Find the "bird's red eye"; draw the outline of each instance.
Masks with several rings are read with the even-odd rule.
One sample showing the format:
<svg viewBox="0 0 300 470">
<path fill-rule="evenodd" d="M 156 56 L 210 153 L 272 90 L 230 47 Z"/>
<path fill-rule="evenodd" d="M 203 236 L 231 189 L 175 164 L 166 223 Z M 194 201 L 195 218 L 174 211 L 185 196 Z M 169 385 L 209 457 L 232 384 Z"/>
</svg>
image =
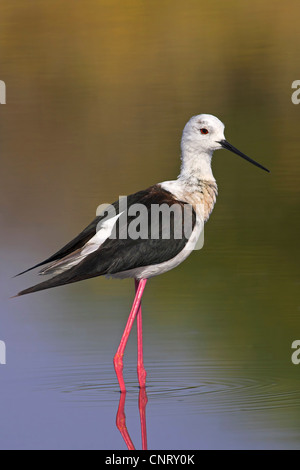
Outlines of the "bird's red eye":
<svg viewBox="0 0 300 470">
<path fill-rule="evenodd" d="M 208 132 L 209 131 L 205 128 L 201 128 L 200 130 L 201 134 L 207 134 Z"/>
</svg>

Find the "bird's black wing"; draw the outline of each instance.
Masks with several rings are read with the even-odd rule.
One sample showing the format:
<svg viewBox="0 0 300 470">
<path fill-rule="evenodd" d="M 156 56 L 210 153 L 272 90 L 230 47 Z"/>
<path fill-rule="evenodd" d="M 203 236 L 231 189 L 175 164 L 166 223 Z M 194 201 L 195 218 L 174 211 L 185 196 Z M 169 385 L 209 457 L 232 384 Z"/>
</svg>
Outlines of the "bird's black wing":
<svg viewBox="0 0 300 470">
<path fill-rule="evenodd" d="M 96 217 L 89 225 L 72 240 L 55 253 L 43 261 L 17 274 L 15 277 L 23 274 L 46 264 L 60 259 L 66 256 L 74 251 L 79 248 L 83 247 L 85 243 L 87 243 L 90 238 L 95 235 L 97 225 L 100 221 L 102 217 Z"/>
<path fill-rule="evenodd" d="M 81 232 L 73 239 L 65 245 L 59 250 L 49 257 L 41 262 L 17 274 L 15 277 L 19 276 L 34 269 L 44 265 L 61 259 L 82 247 L 96 234 L 97 227 L 103 218 L 107 217 L 107 212 L 105 212 L 98 216 Z M 128 203 L 130 204 L 132 200 L 137 200 L 142 197 L 147 190 L 144 190 L 128 196 Z M 114 202 L 111 206 L 114 207 L 117 214 L 119 210 L 119 200 Z"/>
<path fill-rule="evenodd" d="M 143 220 L 139 217 L 127 214 L 127 220 L 125 225 L 119 224 L 116 238 L 109 238 L 96 250 L 88 255 L 76 265 L 64 271 L 50 279 L 23 291 L 17 295 L 21 295 L 75 282 L 102 275 L 111 275 L 137 268 L 162 263 L 173 258 L 184 249 L 189 237 L 183 227 L 184 221 L 182 213 L 186 205 L 189 209 L 192 223 L 191 232 L 196 224 L 196 215 L 194 209 L 184 202 L 175 200 L 171 193 L 162 189 L 158 184 L 146 190 L 135 194 L 128 198 L 128 209 L 137 202 L 147 209 L 146 216 L 148 223 L 148 237 L 135 239 L 130 236 L 124 237 L 124 231 L 128 232 L 131 223 L 138 223 L 143 224 Z M 170 213 L 170 219 L 159 218 L 157 231 L 151 219 L 151 205 L 161 205 L 176 206 L 176 210 Z M 179 213 L 182 232 L 180 237 L 175 233 L 176 223 Z M 158 234 L 157 238 L 153 238 L 151 230 Z M 166 232 L 169 236 L 165 238 Z"/>
</svg>

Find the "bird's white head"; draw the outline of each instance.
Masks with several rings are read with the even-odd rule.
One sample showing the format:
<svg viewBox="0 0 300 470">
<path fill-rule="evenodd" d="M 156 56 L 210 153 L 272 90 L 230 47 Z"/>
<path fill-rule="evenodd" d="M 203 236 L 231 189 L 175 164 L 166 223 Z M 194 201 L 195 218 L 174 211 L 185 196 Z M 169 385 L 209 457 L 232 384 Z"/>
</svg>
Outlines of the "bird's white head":
<svg viewBox="0 0 300 470">
<path fill-rule="evenodd" d="M 192 117 L 184 127 L 181 144 L 182 154 L 181 156 L 182 160 L 181 172 L 179 176 L 182 179 L 196 182 L 198 180 L 211 180 L 215 181 L 211 169 L 211 161 L 214 150 L 225 148 L 238 155 L 255 165 L 267 171 L 267 169 L 244 154 L 227 142 L 224 135 L 225 126 L 217 117 L 207 114 L 201 114 Z"/>
<path fill-rule="evenodd" d="M 225 126 L 219 119 L 212 115 L 206 114 L 199 114 L 201 115 L 194 116 L 188 121 L 184 128 L 181 142 L 182 156 L 181 178 L 192 180 L 214 180 L 211 168 L 211 162 L 213 151 L 222 148 L 220 141 L 225 140 L 224 133 Z"/>
<path fill-rule="evenodd" d="M 182 150 L 188 149 L 196 152 L 197 153 L 207 153 L 211 154 L 215 150 L 222 148 L 220 141 L 225 140 L 224 133 L 224 124 L 215 116 L 207 114 L 199 114 L 201 115 L 193 116 L 187 123 L 183 131 L 182 140 Z"/>
</svg>

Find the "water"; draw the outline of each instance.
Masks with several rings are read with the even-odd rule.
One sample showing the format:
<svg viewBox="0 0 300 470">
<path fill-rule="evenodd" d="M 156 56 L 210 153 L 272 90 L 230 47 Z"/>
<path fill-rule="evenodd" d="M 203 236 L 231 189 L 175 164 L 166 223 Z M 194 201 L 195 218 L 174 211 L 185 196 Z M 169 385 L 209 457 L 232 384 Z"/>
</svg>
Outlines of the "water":
<svg viewBox="0 0 300 470">
<path fill-rule="evenodd" d="M 300 339 L 298 245 L 299 211 L 299 108 L 291 103 L 291 81 L 298 79 L 298 3 L 292 9 L 273 2 L 252 2 L 248 5 L 227 2 L 224 8 L 217 2 L 203 5 L 191 0 L 183 11 L 182 2 L 153 2 L 151 8 L 133 0 L 129 3 L 89 1 L 74 6 L 73 2 L 26 2 L 26 9 L 20 1 L 1 5 L 1 58 L 0 79 L 7 83 L 7 104 L 0 107 L 1 170 L 1 297 L 0 340 L 6 341 L 7 365 L 0 365 L 1 395 L 0 447 L 4 449 L 127 449 L 116 423 L 120 397 L 112 362 L 134 295 L 133 282 L 97 279 L 17 299 L 8 298 L 38 280 L 33 273 L 13 280 L 11 276 L 49 255 L 72 237 L 94 217 L 97 205 L 156 183 L 176 177 L 179 170 L 179 138 L 185 122 L 195 113 L 210 112 L 226 122 L 225 137 L 235 146 L 271 170 L 269 175 L 225 151 L 216 152 L 212 167 L 219 186 L 218 202 L 206 227 L 204 248 L 192 254 L 179 268 L 147 283 L 143 304 L 144 350 L 147 379 L 146 429 L 149 449 L 275 448 L 300 448 L 300 366 L 291 362 L 293 340 Z M 142 447 L 136 367 L 136 330 L 132 332 L 124 360 L 124 377 L 128 389 L 124 406 L 128 433 L 137 450 Z"/>
<path fill-rule="evenodd" d="M 147 287 L 144 303 L 145 365 L 148 372 L 146 418 L 149 449 L 260 448 L 298 448 L 300 389 L 297 367 L 290 362 L 291 351 L 289 342 L 276 354 L 279 344 L 262 346 L 268 330 L 268 324 L 252 334 L 244 323 L 227 329 L 218 324 L 218 315 L 212 319 L 205 310 L 198 312 L 200 321 L 192 323 L 193 301 L 178 290 L 171 293 L 169 289 L 163 302 L 158 301 L 160 289 L 159 280 L 153 280 Z M 1 431 L 1 446 L 5 448 L 55 448 L 122 449 L 126 446 L 115 424 L 120 396 L 112 364 L 112 360 L 128 311 L 130 300 L 130 283 L 101 280 L 93 283 L 97 290 L 88 297 L 84 285 L 78 287 L 72 286 L 66 293 L 60 289 L 56 295 L 49 293 L 7 301 L 2 318 L 3 333 L 7 346 L 7 366 L 1 366 L 2 384 L 1 416 L 5 424 Z M 135 332 L 134 330 L 125 356 L 124 375 L 128 390 L 125 405 L 128 431 L 136 448 L 141 448 L 140 425 L 138 403 L 139 390 L 137 385 Z M 168 299 L 171 305 L 164 316 Z M 227 320 L 234 320 L 229 312 Z M 171 317 L 168 324 L 168 312 Z"/>
</svg>

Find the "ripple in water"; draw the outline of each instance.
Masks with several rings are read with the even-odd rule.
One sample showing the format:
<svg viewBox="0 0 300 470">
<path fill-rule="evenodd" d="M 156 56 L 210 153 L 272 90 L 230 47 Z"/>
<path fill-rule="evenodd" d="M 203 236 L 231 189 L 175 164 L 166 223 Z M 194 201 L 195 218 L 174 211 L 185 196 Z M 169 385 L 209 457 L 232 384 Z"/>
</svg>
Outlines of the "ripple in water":
<svg viewBox="0 0 300 470">
<path fill-rule="evenodd" d="M 165 402 L 166 398 L 179 401 L 188 400 L 192 405 L 191 409 L 201 413 L 218 412 L 229 412 L 263 410 L 277 408 L 298 407 L 300 403 L 300 383 L 296 384 L 284 376 L 276 377 L 270 375 L 270 367 L 266 364 L 260 368 L 246 368 L 244 363 L 225 363 L 217 366 L 213 363 L 169 363 L 168 364 L 154 363 L 147 364 L 148 379 L 147 384 L 147 393 L 150 402 Z M 83 404 L 90 405 L 101 402 L 114 402 L 119 393 L 116 379 L 114 375 L 112 364 L 106 364 L 92 365 L 87 363 L 86 365 L 67 367 L 58 367 L 54 370 L 48 370 L 47 376 L 43 376 L 41 387 L 68 394 L 68 399 L 79 401 Z M 127 361 L 124 377 L 129 392 L 138 390 L 136 371 L 136 364 Z M 131 397 L 133 401 L 137 397 Z"/>
</svg>

